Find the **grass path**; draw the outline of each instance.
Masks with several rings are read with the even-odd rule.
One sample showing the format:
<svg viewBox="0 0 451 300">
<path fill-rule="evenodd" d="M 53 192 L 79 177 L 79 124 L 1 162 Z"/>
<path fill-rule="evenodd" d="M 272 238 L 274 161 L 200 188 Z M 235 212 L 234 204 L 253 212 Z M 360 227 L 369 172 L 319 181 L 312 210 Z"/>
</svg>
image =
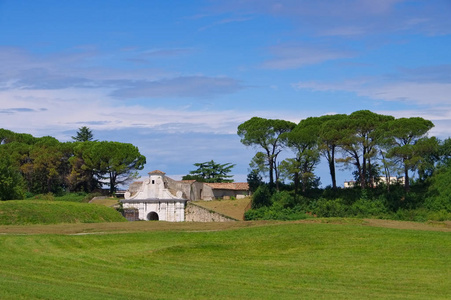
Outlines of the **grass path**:
<svg viewBox="0 0 451 300">
<path fill-rule="evenodd" d="M 219 231 L 244 228 L 285 224 L 312 224 L 325 223 L 339 225 L 351 225 L 413 230 L 451 232 L 451 221 L 422 223 L 412 222 L 387 220 L 367 219 L 335 218 L 317 218 L 313 219 L 294 221 L 258 221 L 236 222 L 213 222 L 209 223 L 185 222 L 178 223 L 166 222 L 125 222 L 91 223 L 60 224 L 38 225 L 4 225 L 0 226 L 0 235 L 15 234 L 76 234 L 99 233 L 124 233 L 152 231 Z"/>
</svg>

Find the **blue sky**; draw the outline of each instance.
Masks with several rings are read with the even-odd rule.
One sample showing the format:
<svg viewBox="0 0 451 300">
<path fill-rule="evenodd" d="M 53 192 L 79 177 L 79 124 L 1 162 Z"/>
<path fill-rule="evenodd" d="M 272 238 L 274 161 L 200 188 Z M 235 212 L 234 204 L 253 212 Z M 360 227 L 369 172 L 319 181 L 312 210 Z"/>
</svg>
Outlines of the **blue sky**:
<svg viewBox="0 0 451 300">
<path fill-rule="evenodd" d="M 68 142 L 80 126 L 89 126 L 97 139 L 133 143 L 148 158 L 144 173 L 159 169 L 174 177 L 187 174 L 195 163 L 212 160 L 237 164 L 233 170 L 237 180 L 245 180 L 249 163 L 256 150 L 242 145 L 236 133 L 237 126 L 254 116 L 283 119 L 297 122 L 306 117 L 368 109 L 374 112 L 401 117 L 419 116 L 433 121 L 435 126 L 431 134 L 443 139 L 451 135 L 451 1 L 357 0 L 327 1 L 278 0 L 114 1 L 0 0 L 0 127 L 37 136 L 49 135 Z M 318 173 L 324 186 L 331 183 L 326 168 L 320 165 Z M 351 179 L 351 171 L 344 170 L 338 180 Z"/>
</svg>

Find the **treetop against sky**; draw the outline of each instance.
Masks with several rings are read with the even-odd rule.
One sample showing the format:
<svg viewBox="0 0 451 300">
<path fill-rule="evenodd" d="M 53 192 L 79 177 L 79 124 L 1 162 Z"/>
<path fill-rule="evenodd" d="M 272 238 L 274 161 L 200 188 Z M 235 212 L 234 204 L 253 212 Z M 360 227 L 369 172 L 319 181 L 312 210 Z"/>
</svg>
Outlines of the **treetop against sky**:
<svg viewBox="0 0 451 300">
<path fill-rule="evenodd" d="M 236 131 L 238 125 L 255 116 L 298 122 L 306 117 L 340 113 L 348 114 L 363 109 L 396 117 L 422 117 L 435 123 L 430 133 L 444 139 L 451 135 L 451 5 L 448 0 L 420 1 L 397 0 L 379 1 L 348 0 L 342 1 L 271 0 L 225 1 L 212 0 L 198 1 L 62 1 L 2 0 L 0 4 L 0 128 L 41 136 L 49 135 L 68 142 L 80 127 L 88 126 L 97 140 L 112 140 L 136 145 L 148 159 L 143 174 L 149 170 L 160 169 L 171 175 L 186 175 L 195 162 L 212 160 L 236 164 L 234 172 L 240 180 L 245 180 L 249 163 L 255 152 L 242 145 Z M 326 172 L 321 178 L 328 185 Z"/>
</svg>

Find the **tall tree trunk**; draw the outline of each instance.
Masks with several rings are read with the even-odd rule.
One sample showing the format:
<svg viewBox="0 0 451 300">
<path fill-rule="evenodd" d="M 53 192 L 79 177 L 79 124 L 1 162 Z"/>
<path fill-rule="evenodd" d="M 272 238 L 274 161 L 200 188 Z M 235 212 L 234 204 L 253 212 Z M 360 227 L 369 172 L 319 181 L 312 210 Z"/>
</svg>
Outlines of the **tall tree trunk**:
<svg viewBox="0 0 451 300">
<path fill-rule="evenodd" d="M 410 190 L 410 183 L 408 172 L 408 168 L 405 167 L 405 192 L 409 192 Z"/>
<path fill-rule="evenodd" d="M 363 149 L 362 162 L 360 175 L 361 177 L 361 185 L 362 189 L 365 189 L 367 186 L 366 180 L 367 170 L 366 158 L 365 157 L 366 153 L 366 149 L 367 148 Z"/>
<path fill-rule="evenodd" d="M 294 196 L 296 202 L 297 200 L 297 198 L 299 186 L 299 174 L 297 171 L 294 175 L 294 185 L 295 189 Z"/>
<path fill-rule="evenodd" d="M 332 183 L 332 187 L 334 191 L 335 190 L 337 189 L 336 180 L 335 162 L 334 153 L 334 148 L 332 148 L 331 151 L 331 156 L 329 162 L 329 166 Z"/>
<path fill-rule="evenodd" d="M 390 192 L 390 186 L 391 182 L 390 177 L 390 171 L 388 167 L 387 168 L 387 163 L 385 159 L 385 157 L 381 149 L 380 153 L 382 157 L 382 159 L 384 166 L 384 170 L 386 181 L 387 188 L 387 192 Z"/>
</svg>

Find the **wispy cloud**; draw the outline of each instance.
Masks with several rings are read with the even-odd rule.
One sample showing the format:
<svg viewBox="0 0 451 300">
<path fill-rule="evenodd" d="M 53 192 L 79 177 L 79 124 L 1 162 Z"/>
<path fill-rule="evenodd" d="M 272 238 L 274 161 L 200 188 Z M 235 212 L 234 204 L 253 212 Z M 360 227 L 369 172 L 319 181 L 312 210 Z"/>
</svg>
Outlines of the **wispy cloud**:
<svg viewBox="0 0 451 300">
<path fill-rule="evenodd" d="M 442 105 L 451 106 L 451 88 L 450 65 L 438 65 L 436 66 L 425 66 L 417 68 L 400 68 L 398 72 L 379 76 L 375 76 L 363 78 L 350 79 L 338 82 L 321 82 L 315 81 L 303 82 L 299 82 L 293 85 L 296 89 L 310 89 L 316 91 L 344 91 L 353 92 L 360 96 L 387 101 L 399 101 L 406 102 L 418 105 Z"/>
<path fill-rule="evenodd" d="M 34 112 L 45 111 L 48 109 L 42 109 L 44 108 L 39 109 L 23 108 L 10 108 L 6 109 L 0 109 L 0 114 L 12 114 L 28 112 Z"/>
<path fill-rule="evenodd" d="M 191 97 L 199 97 L 203 98 L 208 97 L 214 97 L 220 95 L 232 93 L 244 88 L 243 84 L 237 80 L 230 78 L 199 76 L 186 76 L 184 77 L 180 77 L 160 80 L 158 81 L 142 81 L 124 82 L 125 88 L 120 88 L 113 92 L 112 96 L 120 99 L 143 98 L 152 98 Z"/>
<path fill-rule="evenodd" d="M 401 68 L 398 72 L 379 76 L 365 77 L 332 82 L 309 81 L 299 82 L 292 86 L 296 89 L 303 89 L 326 92 L 341 91 L 354 93 L 358 96 L 377 101 L 383 101 L 403 104 L 404 109 L 400 108 L 392 110 L 383 110 L 381 113 L 402 117 L 420 116 L 434 122 L 436 126 L 431 132 L 432 135 L 436 135 L 442 137 L 449 135 L 449 129 L 451 126 L 451 82 L 449 73 L 450 65 L 437 65 L 435 66 L 425 66 L 417 68 Z"/>
<path fill-rule="evenodd" d="M 208 25 L 199 28 L 199 31 L 203 31 L 214 27 L 232 23 L 237 23 L 244 22 L 254 19 L 251 17 L 234 17 L 230 18 L 225 18 L 218 21 L 216 21 Z"/>
<path fill-rule="evenodd" d="M 112 96 L 119 99 L 146 98 L 203 97 L 214 97 L 220 95 L 229 94 L 245 88 L 241 81 L 228 77 L 218 77 L 194 75 L 181 76 L 177 74 L 163 71 L 156 72 L 152 69 L 144 70 L 128 66 L 125 73 L 124 68 L 118 69 L 109 69 L 100 64 L 108 55 L 93 56 L 93 54 L 67 54 L 55 53 L 44 57 L 25 52 L 17 48 L 0 48 L 0 90 L 43 90 L 78 89 L 92 89 L 109 90 Z M 142 52 L 141 56 L 146 59 L 150 57 L 180 55 L 188 50 L 182 49 L 161 49 Z M 98 61 L 97 65 L 92 66 L 93 57 Z"/>
<path fill-rule="evenodd" d="M 368 97 L 374 99 L 389 101 L 396 101 L 410 103 L 418 105 L 443 104 L 447 105 L 451 104 L 451 84 L 443 83 L 417 83 L 403 82 L 389 83 L 374 85 L 369 81 L 354 80 L 348 80 L 343 82 L 326 83 L 322 82 L 300 82 L 293 85 L 295 88 L 302 89 L 309 89 L 315 91 L 344 91 L 353 92 L 360 96 Z"/>
<path fill-rule="evenodd" d="M 312 46 L 308 45 L 278 45 L 270 48 L 270 51 L 274 58 L 268 60 L 263 63 L 263 68 L 274 69 L 294 69 L 309 65 L 321 63 L 327 61 L 348 58 L 356 55 L 350 51 L 342 50 L 329 49 L 325 47 Z"/>
<path fill-rule="evenodd" d="M 252 0 L 231 0 L 229 1 L 212 1 L 212 10 L 218 13 L 255 14 L 264 14 L 276 17 L 289 18 L 297 25 L 298 30 L 316 35 L 343 36 L 353 37 L 377 34 L 383 32 L 391 32 L 404 31 L 431 34 L 445 34 L 451 32 L 451 20 L 449 16 L 451 12 L 451 5 L 448 0 L 426 1 L 396 0 L 354 0 L 332 1 L 288 0 L 270 0 L 266 1 Z"/>
</svg>

